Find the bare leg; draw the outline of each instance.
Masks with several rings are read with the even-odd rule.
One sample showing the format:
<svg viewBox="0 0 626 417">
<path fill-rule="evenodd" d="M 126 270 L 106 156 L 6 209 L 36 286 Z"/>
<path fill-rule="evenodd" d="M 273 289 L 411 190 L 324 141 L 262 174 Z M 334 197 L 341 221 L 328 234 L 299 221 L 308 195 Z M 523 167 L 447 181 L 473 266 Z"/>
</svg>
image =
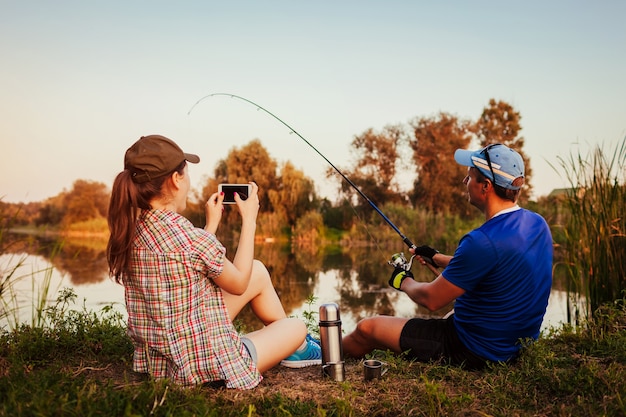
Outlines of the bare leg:
<svg viewBox="0 0 626 417">
<path fill-rule="evenodd" d="M 287 317 L 281 302 L 274 288 L 268 271 L 262 262 L 255 260 L 249 286 L 242 295 L 234 295 L 222 290 L 225 303 L 232 321 L 248 303 L 257 317 L 264 323 L 265 327 L 261 329 L 245 335 L 254 343 L 258 356 L 257 368 L 263 372 L 277 365 L 280 361 L 296 351 L 303 342 L 307 333 L 306 326 L 301 320 Z"/>
<path fill-rule="evenodd" d="M 254 343 L 258 356 L 257 367 L 261 373 L 272 368 L 277 365 L 284 359 L 296 351 L 306 337 L 307 331 L 305 324 L 301 320 L 294 318 L 285 318 L 276 321 L 259 330 L 245 335 Z"/>
<path fill-rule="evenodd" d="M 255 260 L 249 285 L 245 292 L 240 295 L 234 295 L 225 291 L 222 291 L 225 303 L 232 321 L 249 302 L 252 309 L 256 316 L 266 325 L 280 319 L 286 318 L 286 314 L 278 296 L 274 288 L 268 271 L 262 262 Z"/>
<path fill-rule="evenodd" d="M 408 319 L 388 316 L 377 316 L 364 319 L 358 322 L 355 330 L 343 338 L 343 349 L 346 356 L 360 358 L 375 349 L 390 350 L 396 353 L 402 353 L 399 342 L 401 332 Z"/>
</svg>

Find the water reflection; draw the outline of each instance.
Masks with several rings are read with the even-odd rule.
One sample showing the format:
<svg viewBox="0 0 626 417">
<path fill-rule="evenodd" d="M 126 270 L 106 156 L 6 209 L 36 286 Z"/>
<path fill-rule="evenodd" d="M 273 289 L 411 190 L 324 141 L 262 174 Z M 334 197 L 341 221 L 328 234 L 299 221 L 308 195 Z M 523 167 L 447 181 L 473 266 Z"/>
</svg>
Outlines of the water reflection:
<svg viewBox="0 0 626 417">
<path fill-rule="evenodd" d="M 255 256 L 264 261 L 270 271 L 275 286 L 286 310 L 289 315 L 302 317 L 305 311 L 317 312 L 321 304 L 331 302 L 339 304 L 344 331 L 351 331 L 360 318 L 377 314 L 385 314 L 406 317 L 442 316 L 452 309 L 451 305 L 433 313 L 413 303 L 405 294 L 391 288 L 386 284 L 392 269 L 386 262 L 391 253 L 383 253 L 381 249 L 354 248 L 344 253 L 321 254 L 298 251 L 294 253 L 287 248 L 277 245 L 259 245 Z M 66 287 L 74 289 L 79 297 L 74 308 L 81 309 L 84 305 L 88 310 L 99 311 L 104 305 L 112 305 L 114 309 L 125 315 L 123 287 L 112 281 L 108 276 L 105 255 L 106 242 L 91 242 L 87 245 L 66 241 L 61 244 L 53 240 L 35 239 L 28 245 L 22 245 L 16 253 L 0 255 L 0 268 L 6 270 L 19 259 L 23 261 L 16 276 L 13 286 L 17 311 L 8 316 L 12 322 L 30 323 L 33 316 L 33 306 L 42 294 L 41 286 L 49 286 L 47 301 L 52 303 L 61 289 Z M 558 326 L 567 320 L 567 294 L 556 286 L 552 292 L 544 327 Z M 261 324 L 250 311 L 244 310 L 240 316 L 240 321 L 248 331 L 259 328 Z M 416 265 L 413 269 L 417 280 L 428 281 L 434 277 L 429 270 Z M 311 304 L 306 301 L 312 294 L 317 301 Z M 0 325 L 6 325 L 6 319 L 0 319 Z M 229 249 L 227 254 L 232 255 L 233 251 Z"/>
</svg>

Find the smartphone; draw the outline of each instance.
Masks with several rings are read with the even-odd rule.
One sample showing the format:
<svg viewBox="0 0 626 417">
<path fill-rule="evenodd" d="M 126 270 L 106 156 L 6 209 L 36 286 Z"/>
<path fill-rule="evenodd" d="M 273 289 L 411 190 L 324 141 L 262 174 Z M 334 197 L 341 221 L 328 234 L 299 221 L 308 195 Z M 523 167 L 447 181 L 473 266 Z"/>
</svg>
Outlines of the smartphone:
<svg viewBox="0 0 626 417">
<path fill-rule="evenodd" d="M 234 194 L 235 192 L 239 195 L 242 200 L 246 200 L 250 194 L 251 188 L 251 184 L 218 184 L 218 192 L 224 193 L 224 197 L 223 204 L 235 204 Z"/>
</svg>

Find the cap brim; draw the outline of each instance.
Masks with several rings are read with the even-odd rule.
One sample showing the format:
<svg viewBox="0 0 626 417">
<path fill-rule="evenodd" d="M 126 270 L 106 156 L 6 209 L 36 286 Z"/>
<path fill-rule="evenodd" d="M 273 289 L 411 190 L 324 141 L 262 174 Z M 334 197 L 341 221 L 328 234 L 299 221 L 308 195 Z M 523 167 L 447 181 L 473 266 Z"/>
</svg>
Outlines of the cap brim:
<svg viewBox="0 0 626 417">
<path fill-rule="evenodd" d="M 200 161 L 200 157 L 194 154 L 184 153 L 185 159 L 187 161 L 193 163 L 199 163 Z"/>
<path fill-rule="evenodd" d="M 472 155 L 476 152 L 474 151 L 460 149 L 456 149 L 454 156 L 456 162 L 462 166 L 473 167 L 475 166 L 472 160 Z"/>
</svg>

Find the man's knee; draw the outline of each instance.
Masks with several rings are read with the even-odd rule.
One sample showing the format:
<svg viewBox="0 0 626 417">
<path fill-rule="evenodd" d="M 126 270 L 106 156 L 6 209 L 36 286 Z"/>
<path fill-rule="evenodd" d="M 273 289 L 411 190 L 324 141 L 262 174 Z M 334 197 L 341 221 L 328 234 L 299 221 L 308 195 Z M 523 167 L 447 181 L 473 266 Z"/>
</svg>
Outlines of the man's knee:
<svg viewBox="0 0 626 417">
<path fill-rule="evenodd" d="M 356 338 L 358 338 L 360 342 L 368 344 L 371 348 L 384 349 L 388 349 L 396 352 L 400 352 L 399 339 L 407 319 L 383 316 L 376 316 L 363 319 L 358 322 L 354 333 Z"/>
<path fill-rule="evenodd" d="M 358 335 L 363 338 L 367 339 L 371 339 L 375 333 L 376 325 L 376 321 L 377 321 L 375 317 L 370 317 L 362 319 L 358 322 L 355 329 Z"/>
</svg>

